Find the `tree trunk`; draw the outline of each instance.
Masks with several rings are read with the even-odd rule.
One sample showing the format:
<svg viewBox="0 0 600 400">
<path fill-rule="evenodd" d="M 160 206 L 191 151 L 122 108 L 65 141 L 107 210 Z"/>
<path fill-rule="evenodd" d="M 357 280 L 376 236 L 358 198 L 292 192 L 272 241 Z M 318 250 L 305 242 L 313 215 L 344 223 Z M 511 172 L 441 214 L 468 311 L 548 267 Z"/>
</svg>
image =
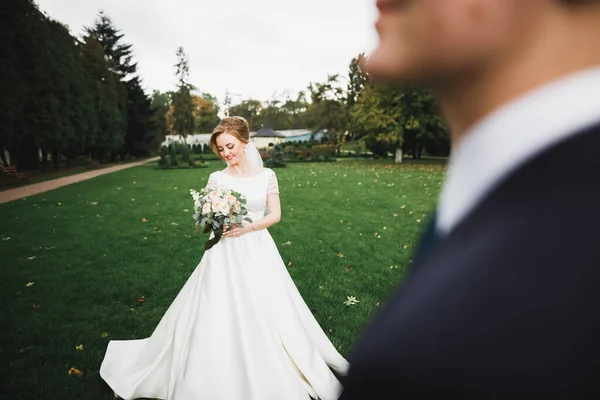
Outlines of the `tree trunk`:
<svg viewBox="0 0 600 400">
<path fill-rule="evenodd" d="M 45 146 L 42 146 L 40 150 L 41 151 L 42 163 L 42 171 L 47 171 L 48 157 L 48 153 Z"/>
<path fill-rule="evenodd" d="M 395 155 L 395 162 L 396 164 L 400 164 L 403 163 L 403 154 L 402 147 L 398 147 L 396 150 Z"/>
<path fill-rule="evenodd" d="M 423 143 L 419 141 L 417 145 L 417 159 L 421 160 L 420 159 L 422 158 L 423 144 Z"/>
<path fill-rule="evenodd" d="M 0 146 L 0 158 L 4 166 L 9 166 L 9 164 L 8 160 L 6 156 L 6 149 L 2 146 Z"/>
</svg>

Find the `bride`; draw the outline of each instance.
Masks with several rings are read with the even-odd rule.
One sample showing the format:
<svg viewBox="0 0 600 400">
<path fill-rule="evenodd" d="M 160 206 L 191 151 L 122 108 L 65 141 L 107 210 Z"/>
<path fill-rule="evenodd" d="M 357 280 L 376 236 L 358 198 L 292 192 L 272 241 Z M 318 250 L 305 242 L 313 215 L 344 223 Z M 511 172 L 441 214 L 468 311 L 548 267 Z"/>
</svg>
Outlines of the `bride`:
<svg viewBox="0 0 600 400">
<path fill-rule="evenodd" d="M 124 399 L 155 398 L 173 400 L 307 400 L 311 397 L 326 400 L 338 399 L 342 387 L 331 369 L 342 375 L 347 371 L 348 363 L 335 349 L 309 310 L 290 277 L 267 228 L 280 220 L 280 204 L 277 178 L 272 170 L 263 168 L 261 157 L 249 137 L 249 125 L 242 117 L 226 117 L 214 130 L 210 139 L 210 148 L 228 163 L 227 169 L 210 174 L 209 184 L 223 186 L 242 193 L 247 199 L 247 209 L 253 222 L 227 230 L 218 244 L 208 250 L 149 338 L 140 340 L 110 341 L 99 373 L 117 395 Z"/>
</svg>

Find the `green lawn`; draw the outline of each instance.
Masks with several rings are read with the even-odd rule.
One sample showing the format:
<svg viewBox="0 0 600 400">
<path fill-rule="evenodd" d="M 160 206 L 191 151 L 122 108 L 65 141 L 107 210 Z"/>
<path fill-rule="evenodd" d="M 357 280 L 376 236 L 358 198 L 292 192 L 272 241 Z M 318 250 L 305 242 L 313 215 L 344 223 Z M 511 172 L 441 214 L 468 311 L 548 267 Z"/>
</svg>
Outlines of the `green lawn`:
<svg viewBox="0 0 600 400">
<path fill-rule="evenodd" d="M 210 173 L 222 164 L 211 160 L 207 169 L 163 170 L 147 165 L 110 174 L 25 199 L 0 205 L 0 251 L 2 263 L 0 270 L 0 398 L 21 399 L 112 399 L 112 392 L 99 377 L 99 369 L 108 340 L 141 338 L 150 335 L 163 314 L 201 258 L 205 235 L 194 231 L 189 188 L 201 189 Z M 305 300 L 337 348 L 347 355 L 361 328 L 406 272 L 416 240 L 435 204 L 445 169 L 445 165 L 432 163 L 394 165 L 387 161 L 348 161 L 335 163 L 295 164 L 277 170 L 282 200 L 282 222 L 270 229 L 290 272 Z M 360 302 L 352 307 L 344 305 L 347 296 L 355 296 Z M 84 371 L 82 377 L 67 374 L 71 367 Z M 145 296 L 145 303 L 136 301 L 140 295 Z"/>
</svg>

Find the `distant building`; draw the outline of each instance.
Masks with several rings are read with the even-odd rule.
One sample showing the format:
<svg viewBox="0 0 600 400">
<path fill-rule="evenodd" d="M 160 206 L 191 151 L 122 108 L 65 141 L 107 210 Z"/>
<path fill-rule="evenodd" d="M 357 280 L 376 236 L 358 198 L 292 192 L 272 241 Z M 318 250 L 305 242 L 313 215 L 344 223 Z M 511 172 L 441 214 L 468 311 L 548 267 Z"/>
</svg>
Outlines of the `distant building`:
<svg viewBox="0 0 600 400">
<path fill-rule="evenodd" d="M 268 148 L 269 144 L 272 143 L 273 145 L 283 143 L 286 138 L 284 135 L 279 132 L 273 130 L 267 126 L 263 126 L 259 131 L 255 132 L 251 132 L 250 137 L 256 147 L 260 149 Z"/>
<path fill-rule="evenodd" d="M 305 142 L 309 141 L 313 139 L 319 141 L 321 140 L 326 131 L 315 132 L 311 130 L 307 129 L 297 129 L 293 130 L 283 130 L 277 131 L 285 136 L 285 142 Z"/>
<path fill-rule="evenodd" d="M 196 145 L 201 145 L 208 144 L 210 139 L 211 133 L 204 133 L 202 134 L 187 135 L 184 142 L 186 143 L 191 146 Z M 183 143 L 183 138 L 178 135 L 167 135 L 164 142 L 160 146 L 167 146 L 174 142 Z"/>
<path fill-rule="evenodd" d="M 315 132 L 307 129 L 284 130 L 276 131 L 266 126 L 255 132 L 250 132 L 251 139 L 258 149 L 267 148 L 270 143 L 277 144 L 285 142 L 306 142 L 312 139 L 319 141 L 321 140 L 326 131 Z M 202 133 L 201 134 L 187 135 L 184 142 L 191 146 L 209 144 L 211 133 Z M 173 142 L 183 143 L 184 141 L 180 135 L 167 135 L 161 146 L 167 146 Z"/>
</svg>

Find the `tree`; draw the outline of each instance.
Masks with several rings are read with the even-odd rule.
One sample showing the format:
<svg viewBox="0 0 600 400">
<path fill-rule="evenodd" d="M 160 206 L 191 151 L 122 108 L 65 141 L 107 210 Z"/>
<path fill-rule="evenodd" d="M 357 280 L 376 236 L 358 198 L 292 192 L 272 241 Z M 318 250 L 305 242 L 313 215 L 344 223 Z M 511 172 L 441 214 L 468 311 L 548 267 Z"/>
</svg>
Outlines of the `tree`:
<svg viewBox="0 0 600 400">
<path fill-rule="evenodd" d="M 260 129 L 260 122 L 259 117 L 263 109 L 262 103 L 258 100 L 248 99 L 249 100 L 244 100 L 240 103 L 231 107 L 229 111 L 231 115 L 237 116 L 241 116 L 247 120 L 249 124 L 251 129 L 256 130 Z"/>
<path fill-rule="evenodd" d="M 232 101 L 230 93 L 228 89 L 226 89 L 225 97 L 224 100 L 223 104 L 224 108 L 224 112 L 225 116 L 230 116 L 230 109 Z"/>
<path fill-rule="evenodd" d="M 0 123 L 2 127 L 0 131 L 0 154 L 3 165 L 17 164 L 18 155 L 24 129 L 23 124 L 27 119 L 23 113 L 23 109 L 28 97 L 32 92 L 30 89 L 32 82 L 26 75 L 32 72 L 35 53 L 32 49 L 41 47 L 44 43 L 36 43 L 44 40 L 40 33 L 44 18 L 32 0 L 8 0 L 3 3 L 2 11 L 0 11 L 0 37 L 2 41 L 0 64 L 0 85 L 2 92 L 0 99 Z M 10 154 L 10 160 L 6 157 L 6 153 Z"/>
<path fill-rule="evenodd" d="M 446 125 L 442 117 L 438 114 L 435 100 L 431 93 L 409 86 L 393 86 L 368 83 L 359 97 L 358 102 L 352 106 L 350 122 L 353 131 L 366 138 L 367 147 L 376 154 L 384 156 L 389 152 L 396 152 L 396 161 L 401 162 L 404 154 L 408 153 L 414 158 L 421 158 L 423 148 L 433 141 L 443 141 L 443 137 L 447 135 Z"/>
<path fill-rule="evenodd" d="M 156 131 L 152 119 L 154 112 L 151 107 L 151 101 L 142 88 L 140 79 L 137 75 L 137 63 L 133 62 L 133 52 L 131 44 L 122 43 L 123 34 L 114 27 L 112 20 L 101 11 L 92 28 L 86 28 L 87 33 L 101 44 L 104 52 L 107 57 L 109 69 L 116 74 L 126 89 L 126 101 L 124 105 L 127 117 L 127 130 L 123 148 L 120 154 L 145 155 L 149 153 Z"/>
<path fill-rule="evenodd" d="M 193 106 L 191 94 L 193 87 L 189 82 L 189 64 L 186 53 L 182 47 L 179 47 L 177 51 L 176 77 L 178 78 L 177 91 L 172 95 L 173 117 L 173 133 L 184 138 L 189 135 L 194 133 L 195 124 L 193 112 Z"/>
<path fill-rule="evenodd" d="M 86 33 L 100 43 L 104 52 L 108 59 L 108 64 L 111 71 L 118 75 L 120 80 L 125 80 L 127 77 L 135 74 L 137 69 L 137 63 L 132 63 L 132 45 L 120 43 L 124 35 L 114 27 L 112 20 L 101 10 L 92 28 L 86 28 Z"/>
<path fill-rule="evenodd" d="M 347 92 L 346 101 L 347 106 L 349 109 L 358 102 L 359 97 L 363 90 L 368 79 L 367 75 L 363 71 L 361 66 L 367 60 L 363 52 L 359 56 L 352 59 L 349 67 Z"/>
<path fill-rule="evenodd" d="M 285 128 L 281 129 L 297 129 L 306 128 L 308 125 L 306 121 L 306 114 L 308 107 L 305 94 L 304 92 L 299 92 L 296 98 L 292 99 L 288 96 L 281 107 L 281 110 L 285 117 Z"/>
<path fill-rule="evenodd" d="M 159 90 L 154 90 L 151 99 L 151 106 L 154 111 L 152 118 L 153 125 L 155 128 L 155 133 L 151 147 L 155 149 L 158 148 L 168 134 L 167 117 L 167 113 L 169 110 L 171 102 L 171 94 L 167 92 L 162 94 Z"/>
<path fill-rule="evenodd" d="M 449 148 L 447 130 L 445 122 L 438 112 L 436 101 L 431 93 L 408 85 L 401 86 L 383 85 L 372 82 L 370 76 L 362 71 L 360 67 L 369 61 L 361 55 L 351 61 L 350 65 L 348 94 L 349 112 L 350 116 L 348 127 L 357 136 L 365 138 L 366 145 L 374 154 L 385 157 L 390 152 L 396 152 L 396 162 L 402 162 L 403 154 L 408 153 L 414 158 L 421 158 L 423 149 L 427 147 L 443 152 Z"/>
<path fill-rule="evenodd" d="M 347 108 L 345 104 L 345 94 L 339 82 L 340 76 L 337 74 L 328 76 L 327 82 L 321 83 L 312 83 L 308 86 L 312 102 L 308 105 L 307 112 L 307 119 L 313 131 L 326 130 L 329 137 L 338 147 L 338 151 L 340 151 L 344 141 L 348 115 Z"/>
<path fill-rule="evenodd" d="M 202 96 L 192 95 L 193 112 L 196 130 L 199 133 L 210 133 L 219 122 L 220 118 L 218 116 L 219 109 L 215 98 L 209 94 L 204 93 Z"/>
<path fill-rule="evenodd" d="M 88 35 L 84 39 L 81 49 L 82 64 L 87 73 L 87 83 L 92 95 L 92 100 L 97 116 L 97 133 L 88 144 L 90 153 L 98 160 L 111 159 L 117 155 L 125 140 L 126 124 L 126 114 L 123 105 L 127 95 L 124 87 L 119 80 L 117 75 L 109 68 L 109 63 L 101 45 L 96 39 Z"/>
</svg>

